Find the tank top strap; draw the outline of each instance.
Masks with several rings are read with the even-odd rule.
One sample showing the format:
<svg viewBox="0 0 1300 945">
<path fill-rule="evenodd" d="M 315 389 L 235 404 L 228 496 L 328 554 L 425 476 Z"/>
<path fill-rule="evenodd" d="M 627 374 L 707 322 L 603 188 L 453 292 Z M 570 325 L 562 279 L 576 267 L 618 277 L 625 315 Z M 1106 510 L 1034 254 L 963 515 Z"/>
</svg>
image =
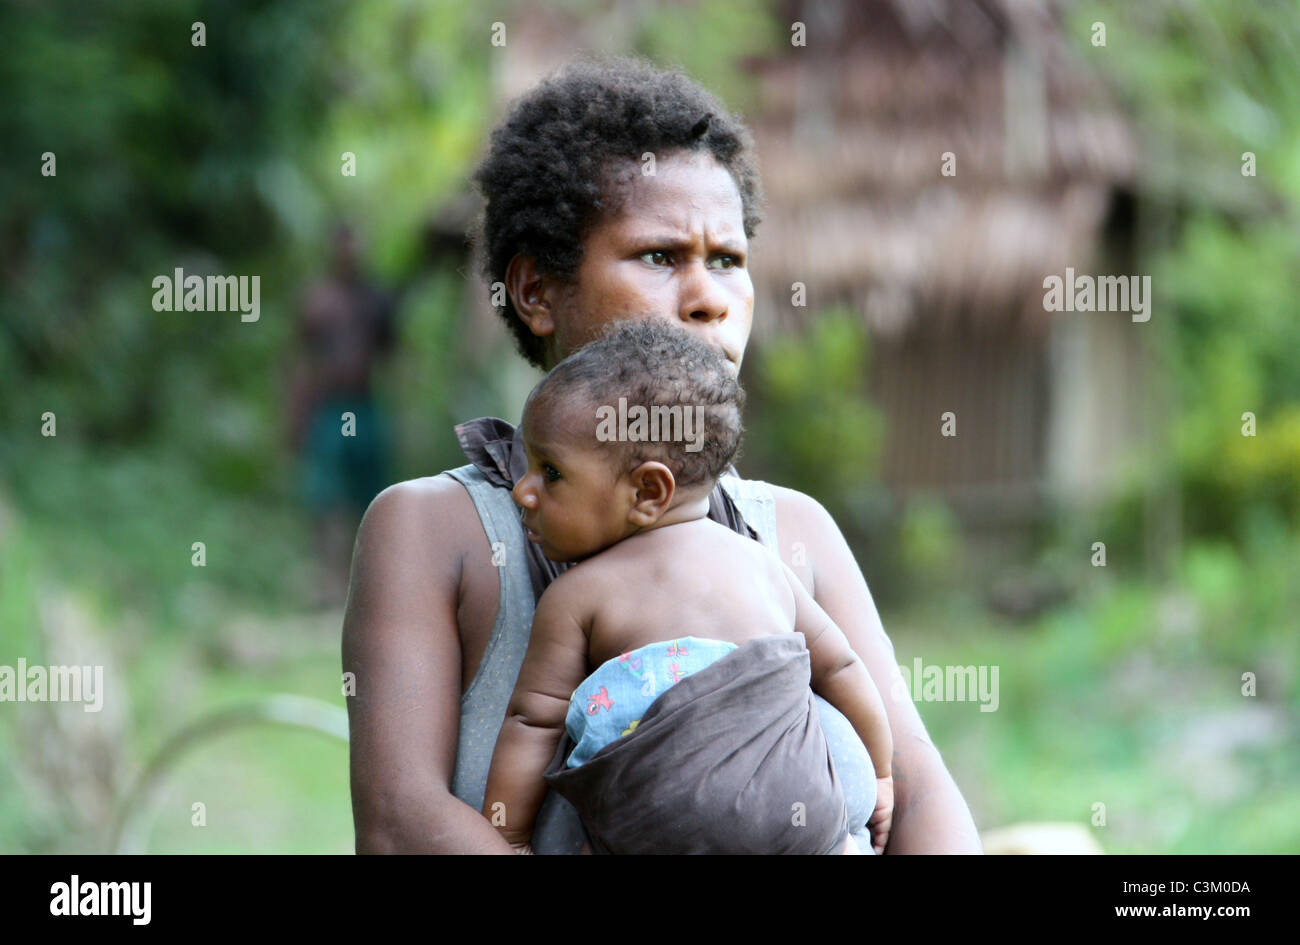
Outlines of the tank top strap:
<svg viewBox="0 0 1300 945">
<path fill-rule="evenodd" d="M 500 578 L 500 594 L 497 614 L 478 671 L 461 698 L 458 743 L 451 793 L 474 809 L 481 811 L 492 755 L 527 647 L 536 603 L 527 565 L 525 535 L 510 490 L 490 483 L 479 469 L 470 464 L 444 472 L 467 489 L 482 523 Z M 586 838 L 574 807 L 549 789 L 534 828 L 533 847 L 537 853 L 577 853 Z"/>
<path fill-rule="evenodd" d="M 768 482 L 742 479 L 728 472 L 720 478 L 720 482 L 740 510 L 745 520 L 758 535 L 761 543 L 779 555 L 779 551 L 775 510 L 775 499 Z"/>
<path fill-rule="evenodd" d="M 474 465 L 466 465 L 444 473 L 463 484 L 475 505 L 491 548 L 492 560 L 500 575 L 500 594 L 497 615 L 479 669 L 462 697 L 462 715 L 467 705 L 476 704 L 475 693 L 481 687 L 508 687 L 507 695 L 512 692 L 526 649 L 535 603 L 525 565 L 526 555 L 524 532 L 520 526 L 518 510 L 508 489 L 493 486 Z M 522 633 L 509 631 L 520 627 L 524 628 Z"/>
</svg>

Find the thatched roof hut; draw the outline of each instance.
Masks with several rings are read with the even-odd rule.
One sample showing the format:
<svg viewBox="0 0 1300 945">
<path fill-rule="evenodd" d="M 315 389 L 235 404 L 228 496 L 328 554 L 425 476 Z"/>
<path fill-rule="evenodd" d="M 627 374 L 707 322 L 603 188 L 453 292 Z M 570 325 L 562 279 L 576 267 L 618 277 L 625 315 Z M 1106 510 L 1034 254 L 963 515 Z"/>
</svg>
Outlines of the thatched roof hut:
<svg viewBox="0 0 1300 945">
<path fill-rule="evenodd" d="M 757 293 L 756 341 L 780 330 L 796 330 L 828 305 L 847 305 L 862 315 L 875 341 L 870 388 L 888 421 L 882 476 L 900 495 L 925 490 L 945 496 L 971 522 L 1021 524 L 1047 492 L 1080 496 L 1105 484 L 1127 445 L 1141 436 L 1142 327 L 1115 313 L 1055 314 L 1044 311 L 1043 277 L 1073 267 L 1080 273 L 1126 272 L 1137 147 L 1131 130 L 1090 63 L 1066 36 L 1060 4 L 1007 0 L 817 2 L 785 0 L 779 19 L 804 23 L 807 41 L 750 65 L 759 82 L 758 106 L 749 116 L 759 148 L 770 211 L 751 252 Z M 950 410 L 960 415 L 959 437 L 940 439 L 940 414 Z M 791 306 L 791 284 L 807 286 L 807 308 Z"/>
<path fill-rule="evenodd" d="M 892 336 L 917 323 L 1028 319 L 1032 327 L 1043 325 L 1043 274 L 1088 267 L 1115 198 L 1132 180 L 1136 153 L 1130 132 L 1093 71 L 1069 48 L 1057 15 L 1045 4 L 1009 0 L 814 2 L 783 3 L 783 20 L 805 22 L 808 45 L 752 65 L 760 88 L 759 107 L 751 117 L 770 203 L 769 215 L 753 253 L 764 280 L 788 297 L 790 282 L 803 281 L 821 298 L 854 301 L 877 333 Z M 798 321 L 803 313 L 775 303 L 775 327 Z"/>
</svg>

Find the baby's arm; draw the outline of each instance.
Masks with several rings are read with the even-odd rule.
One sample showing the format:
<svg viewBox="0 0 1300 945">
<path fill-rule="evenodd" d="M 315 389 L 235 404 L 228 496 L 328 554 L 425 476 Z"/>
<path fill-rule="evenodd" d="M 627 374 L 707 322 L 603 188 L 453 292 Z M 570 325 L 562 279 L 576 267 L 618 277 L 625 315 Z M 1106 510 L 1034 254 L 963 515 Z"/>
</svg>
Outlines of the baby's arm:
<svg viewBox="0 0 1300 945">
<path fill-rule="evenodd" d="M 795 630 L 803 634 L 810 654 L 812 688 L 848 718 L 870 753 L 878 778 L 892 776 L 891 765 L 893 746 L 885 708 L 880 693 L 862 661 L 853 650 L 844 634 L 804 588 L 801 582 L 788 567 L 782 564 L 796 600 Z"/>
<path fill-rule="evenodd" d="M 543 775 L 564 733 L 567 712 L 573 690 L 582 682 L 586 668 L 587 637 L 581 622 L 575 618 L 570 605 L 576 601 L 557 580 L 542 596 L 535 612 L 530 641 L 496 745 L 486 784 L 482 812 L 516 850 L 527 853 L 536 817 L 547 790 Z"/>
<path fill-rule="evenodd" d="M 782 563 L 785 575 L 795 598 L 795 630 L 803 634 L 810 654 L 812 688 L 848 718 L 867 748 L 875 768 L 877 780 L 877 805 L 870 822 L 877 852 L 882 853 L 892 821 L 893 792 L 892 777 L 893 742 L 885 707 L 879 691 L 861 659 L 852 648 L 842 631 L 808 593 L 796 575 Z"/>
</svg>

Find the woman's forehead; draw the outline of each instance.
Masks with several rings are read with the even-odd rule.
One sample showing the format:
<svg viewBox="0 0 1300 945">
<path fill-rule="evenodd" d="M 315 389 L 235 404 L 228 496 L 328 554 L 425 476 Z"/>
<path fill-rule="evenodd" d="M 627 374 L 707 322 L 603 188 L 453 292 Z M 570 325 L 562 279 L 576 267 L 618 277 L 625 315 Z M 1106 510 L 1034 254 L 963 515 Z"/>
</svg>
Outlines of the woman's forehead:
<svg viewBox="0 0 1300 945">
<path fill-rule="evenodd" d="M 663 230 L 665 235 L 689 233 L 703 226 L 714 238 L 737 240 L 744 246 L 743 204 L 739 190 L 730 173 L 707 152 L 674 152 L 647 164 L 628 164 L 611 175 L 611 185 L 615 190 L 614 211 L 600 223 L 624 234 L 642 236 L 648 231 Z"/>
</svg>

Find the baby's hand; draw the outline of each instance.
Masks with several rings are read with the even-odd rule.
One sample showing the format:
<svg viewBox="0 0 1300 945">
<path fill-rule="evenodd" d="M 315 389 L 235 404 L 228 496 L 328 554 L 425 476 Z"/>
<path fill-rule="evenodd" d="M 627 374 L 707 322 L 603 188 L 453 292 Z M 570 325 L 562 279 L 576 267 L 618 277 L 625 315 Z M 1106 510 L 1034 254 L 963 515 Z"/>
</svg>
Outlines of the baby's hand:
<svg viewBox="0 0 1300 945">
<path fill-rule="evenodd" d="M 868 824 L 875 854 L 882 855 L 887 844 L 891 827 L 894 802 L 893 795 L 893 777 L 877 778 L 877 799 L 875 808 Z"/>
</svg>

